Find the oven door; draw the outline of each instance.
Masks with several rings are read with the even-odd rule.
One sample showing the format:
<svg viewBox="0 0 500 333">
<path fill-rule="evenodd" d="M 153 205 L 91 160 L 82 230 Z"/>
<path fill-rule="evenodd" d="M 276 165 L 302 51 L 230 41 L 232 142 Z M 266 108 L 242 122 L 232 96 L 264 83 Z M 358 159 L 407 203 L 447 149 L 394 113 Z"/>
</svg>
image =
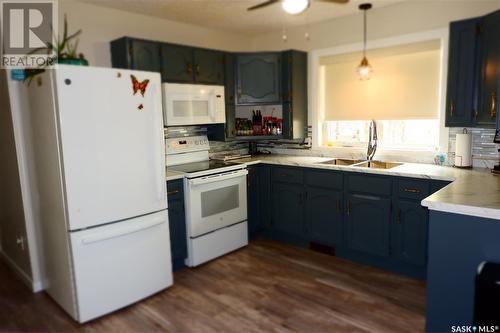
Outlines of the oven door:
<svg viewBox="0 0 500 333">
<path fill-rule="evenodd" d="M 194 238 L 233 224 L 245 221 L 247 220 L 247 191 L 246 176 L 249 172 L 245 169 L 185 180 L 186 213 L 188 232 L 189 237 Z"/>
</svg>

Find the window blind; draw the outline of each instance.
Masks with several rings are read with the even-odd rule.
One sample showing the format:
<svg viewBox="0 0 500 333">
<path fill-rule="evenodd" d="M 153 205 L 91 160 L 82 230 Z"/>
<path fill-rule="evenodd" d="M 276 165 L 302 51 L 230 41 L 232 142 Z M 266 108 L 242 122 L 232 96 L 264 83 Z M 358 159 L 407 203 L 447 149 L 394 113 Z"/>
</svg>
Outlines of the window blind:
<svg viewBox="0 0 500 333">
<path fill-rule="evenodd" d="M 357 77 L 356 69 L 362 56 L 358 53 L 344 54 L 337 56 L 331 56 L 320 59 L 320 78 L 321 100 L 326 121 L 351 120 L 370 120 L 434 119 L 438 117 L 439 103 L 440 49 L 439 41 L 434 41 L 413 45 L 382 49 L 368 52 L 368 57 L 373 69 L 371 80 L 362 81 Z"/>
</svg>

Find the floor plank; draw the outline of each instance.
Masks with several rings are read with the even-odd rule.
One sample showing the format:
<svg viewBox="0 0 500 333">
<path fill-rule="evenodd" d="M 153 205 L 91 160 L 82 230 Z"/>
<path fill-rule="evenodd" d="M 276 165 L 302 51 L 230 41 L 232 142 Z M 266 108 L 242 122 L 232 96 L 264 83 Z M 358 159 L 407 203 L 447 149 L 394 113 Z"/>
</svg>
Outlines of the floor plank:
<svg viewBox="0 0 500 333">
<path fill-rule="evenodd" d="M 184 269 L 174 274 L 174 286 L 141 302 L 84 325 L 77 324 L 67 315 L 44 293 L 32 294 L 4 263 L 0 262 L 0 331 L 131 332 L 302 332 L 413 332 L 424 330 L 425 312 L 425 283 L 419 281 L 308 250 L 264 239 L 258 239 L 245 248 L 194 269 Z"/>
</svg>

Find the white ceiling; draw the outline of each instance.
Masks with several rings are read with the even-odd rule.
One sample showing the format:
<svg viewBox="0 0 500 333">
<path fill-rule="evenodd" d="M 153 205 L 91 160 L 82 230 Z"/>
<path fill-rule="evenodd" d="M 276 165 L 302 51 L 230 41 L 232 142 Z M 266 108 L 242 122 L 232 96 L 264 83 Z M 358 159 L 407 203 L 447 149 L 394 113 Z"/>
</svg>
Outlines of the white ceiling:
<svg viewBox="0 0 500 333">
<path fill-rule="evenodd" d="M 284 13 L 279 3 L 249 13 L 246 8 L 260 3 L 266 0 L 77 0 L 82 2 L 94 4 L 100 6 L 118 9 L 201 26 L 244 34 L 253 35 L 286 27 L 299 26 L 343 16 L 359 13 L 358 5 L 367 0 L 352 0 L 347 4 L 333 4 L 312 0 L 312 4 L 306 12 L 295 16 Z M 379 7 L 390 5 L 405 0 L 372 0 L 375 9 Z"/>
</svg>

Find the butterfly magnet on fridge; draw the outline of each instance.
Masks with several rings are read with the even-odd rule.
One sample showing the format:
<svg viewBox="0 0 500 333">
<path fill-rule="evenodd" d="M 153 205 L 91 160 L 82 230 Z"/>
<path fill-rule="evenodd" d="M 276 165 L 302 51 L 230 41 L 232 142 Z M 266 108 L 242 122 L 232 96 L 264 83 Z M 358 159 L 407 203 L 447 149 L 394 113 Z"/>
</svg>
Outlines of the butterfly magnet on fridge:
<svg viewBox="0 0 500 333">
<path fill-rule="evenodd" d="M 150 80 L 148 79 L 144 80 L 141 82 L 133 75 L 131 75 L 132 86 L 133 90 L 133 95 L 136 95 L 138 91 L 141 95 L 143 98 Z M 141 111 L 144 107 L 142 103 L 137 107 Z"/>
</svg>

